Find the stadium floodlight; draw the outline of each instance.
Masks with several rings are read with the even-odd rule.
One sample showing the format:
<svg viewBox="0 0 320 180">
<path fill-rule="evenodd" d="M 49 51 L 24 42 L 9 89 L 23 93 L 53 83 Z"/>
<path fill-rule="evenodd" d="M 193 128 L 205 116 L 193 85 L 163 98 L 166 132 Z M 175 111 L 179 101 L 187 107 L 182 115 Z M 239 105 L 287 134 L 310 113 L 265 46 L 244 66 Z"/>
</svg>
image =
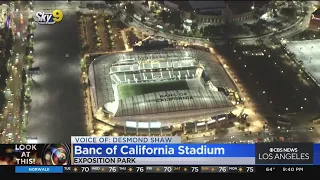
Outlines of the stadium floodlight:
<svg viewBox="0 0 320 180">
<path fill-rule="evenodd" d="M 136 128 L 137 126 L 137 122 L 133 121 L 126 121 L 126 127 L 131 127 Z"/>
<path fill-rule="evenodd" d="M 207 122 L 207 124 L 211 124 L 216 122 L 216 120 L 214 119 L 211 120 Z"/>
<path fill-rule="evenodd" d="M 29 144 L 38 144 L 39 143 L 37 139 L 28 139 L 27 142 Z"/>
<path fill-rule="evenodd" d="M 147 122 L 139 122 L 138 124 L 138 128 L 149 128 L 149 123 Z"/>
<path fill-rule="evenodd" d="M 201 126 L 205 125 L 205 122 L 201 122 L 196 124 L 198 125 L 196 126 Z"/>
<path fill-rule="evenodd" d="M 160 128 L 161 126 L 161 122 L 151 122 L 150 124 L 150 128 Z"/>
</svg>

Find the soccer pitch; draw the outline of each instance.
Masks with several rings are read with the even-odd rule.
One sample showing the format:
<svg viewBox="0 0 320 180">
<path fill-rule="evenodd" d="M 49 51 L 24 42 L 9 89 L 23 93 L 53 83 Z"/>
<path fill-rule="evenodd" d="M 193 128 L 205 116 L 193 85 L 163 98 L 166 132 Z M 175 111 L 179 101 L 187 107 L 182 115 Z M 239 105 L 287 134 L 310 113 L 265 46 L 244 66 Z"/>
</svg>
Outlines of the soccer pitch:
<svg viewBox="0 0 320 180">
<path fill-rule="evenodd" d="M 185 80 L 181 80 L 179 81 L 159 82 L 146 83 L 134 84 L 121 84 L 117 86 L 119 97 L 120 99 L 124 99 L 130 97 L 145 94 L 155 92 L 165 91 L 174 90 L 185 90 L 189 89 L 187 82 Z"/>
</svg>

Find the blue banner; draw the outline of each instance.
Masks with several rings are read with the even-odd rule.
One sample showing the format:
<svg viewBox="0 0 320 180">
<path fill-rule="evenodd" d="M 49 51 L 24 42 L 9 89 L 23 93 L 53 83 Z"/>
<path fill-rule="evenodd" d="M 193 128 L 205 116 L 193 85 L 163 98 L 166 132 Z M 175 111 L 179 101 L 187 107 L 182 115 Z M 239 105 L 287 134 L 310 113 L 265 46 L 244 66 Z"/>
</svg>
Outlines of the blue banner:
<svg viewBox="0 0 320 180">
<path fill-rule="evenodd" d="M 73 144 L 73 157 L 255 157 L 255 144 Z"/>
<path fill-rule="evenodd" d="M 314 148 L 313 164 L 316 165 L 320 165 L 320 144 L 315 144 L 312 146 L 314 146 L 313 150 Z"/>
</svg>

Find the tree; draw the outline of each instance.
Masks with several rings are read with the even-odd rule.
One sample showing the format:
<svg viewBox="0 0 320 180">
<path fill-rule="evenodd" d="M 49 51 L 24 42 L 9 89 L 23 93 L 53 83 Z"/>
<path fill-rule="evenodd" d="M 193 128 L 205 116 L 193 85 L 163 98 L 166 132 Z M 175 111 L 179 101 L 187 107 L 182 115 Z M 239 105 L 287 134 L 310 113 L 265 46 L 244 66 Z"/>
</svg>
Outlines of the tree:
<svg viewBox="0 0 320 180">
<path fill-rule="evenodd" d="M 129 3 L 127 4 L 126 5 L 126 12 L 130 15 L 134 15 L 135 14 L 135 10 L 133 4 Z"/>
<path fill-rule="evenodd" d="M 31 16 L 28 20 L 29 24 L 30 23 L 34 22 L 34 18 L 32 17 Z"/>
<path fill-rule="evenodd" d="M 284 15 L 286 18 L 291 19 L 296 19 L 297 18 L 296 13 L 296 9 L 292 8 L 282 8 L 284 9 L 280 9 L 282 10 L 280 11 L 282 15 Z"/>
<path fill-rule="evenodd" d="M 182 21 L 180 14 L 180 12 L 172 12 L 173 13 L 170 13 L 169 20 L 170 24 L 172 24 L 176 27 L 174 28 L 180 29 L 182 25 L 183 22 Z"/>
<path fill-rule="evenodd" d="M 81 60 L 80 64 L 82 72 L 86 72 L 87 70 L 87 66 L 86 61 L 82 60 Z"/>
<path fill-rule="evenodd" d="M 150 8 L 151 12 L 156 12 L 157 10 L 158 9 L 154 6 L 151 6 Z"/>
<path fill-rule="evenodd" d="M 197 17 L 195 13 L 191 13 L 190 18 L 193 22 L 197 19 Z"/>
<path fill-rule="evenodd" d="M 22 69 L 22 73 L 21 80 L 23 84 L 25 84 L 27 79 L 26 76 L 26 72 L 24 68 Z"/>
<path fill-rule="evenodd" d="M 29 40 L 27 43 L 27 47 L 32 48 L 33 48 L 34 43 L 33 40 Z"/>
<path fill-rule="evenodd" d="M 36 25 L 33 21 L 31 24 L 31 29 L 34 30 L 36 29 Z"/>
<path fill-rule="evenodd" d="M 133 22 L 133 18 L 131 16 L 127 16 L 126 19 L 126 21 L 130 23 Z"/>
<path fill-rule="evenodd" d="M 82 45 L 82 50 L 83 52 L 87 52 L 89 49 L 89 45 L 85 43 L 85 44 Z"/>
<path fill-rule="evenodd" d="M 25 102 L 28 106 L 32 101 L 32 100 L 29 96 L 25 96 Z"/>
<path fill-rule="evenodd" d="M 170 15 L 170 13 L 166 11 L 162 10 L 160 13 L 160 15 L 159 15 L 164 23 L 168 23 L 169 18 L 168 18 Z"/>
<path fill-rule="evenodd" d="M 193 31 L 197 30 L 198 26 L 198 24 L 194 22 L 191 24 L 191 30 Z"/>
<path fill-rule="evenodd" d="M 199 31 L 202 35 L 204 32 L 204 28 L 202 27 L 200 27 Z"/>
<path fill-rule="evenodd" d="M 120 17 L 122 13 L 120 12 L 122 11 L 118 10 L 115 12 L 115 16 L 118 17 Z"/>
<path fill-rule="evenodd" d="M 25 95 L 25 87 L 23 84 L 21 91 L 21 93 L 20 98 L 21 96 L 20 103 L 20 111 L 23 111 L 24 107 Z"/>
<path fill-rule="evenodd" d="M 27 55 L 26 57 L 25 55 L 25 60 L 26 64 L 32 67 L 33 62 L 34 64 L 33 56 L 31 55 Z"/>
<path fill-rule="evenodd" d="M 88 84 L 86 83 L 82 83 L 83 88 L 85 91 L 88 87 Z M 87 94 L 88 93 L 85 93 L 85 97 Z"/>
<path fill-rule="evenodd" d="M 141 23 L 143 23 L 147 20 L 145 18 L 147 17 L 144 15 L 142 15 L 141 18 Z"/>
<path fill-rule="evenodd" d="M 0 92 L 0 107 L 2 110 L 4 106 L 5 108 L 5 103 L 4 105 L 5 100 L 5 96 L 3 92 Z"/>
</svg>

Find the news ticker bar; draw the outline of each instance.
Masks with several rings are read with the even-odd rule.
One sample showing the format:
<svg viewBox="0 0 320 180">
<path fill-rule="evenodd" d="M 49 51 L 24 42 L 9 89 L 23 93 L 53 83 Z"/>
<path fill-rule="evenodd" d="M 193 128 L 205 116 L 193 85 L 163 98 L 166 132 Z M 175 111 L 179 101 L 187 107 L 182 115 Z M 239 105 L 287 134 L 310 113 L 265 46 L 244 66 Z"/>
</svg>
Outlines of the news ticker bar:
<svg viewBox="0 0 320 180">
<path fill-rule="evenodd" d="M 80 166 L 87 165 L 121 166 L 122 165 L 126 166 L 130 165 L 135 166 L 153 166 L 174 165 L 178 164 L 187 166 L 191 164 L 200 166 L 235 165 L 275 165 L 273 164 L 285 165 L 289 164 L 296 165 L 320 165 L 320 144 L 304 143 L 259 143 L 257 144 L 4 144 L 0 145 L 0 164 L 17 165 L 55 165 L 59 166 L 68 165 L 76 165 Z"/>
<path fill-rule="evenodd" d="M 62 173 L 73 174 L 98 173 L 102 174 L 131 173 L 223 173 L 242 173 L 246 174 L 257 173 L 268 173 L 291 172 L 299 172 L 304 173 L 308 172 L 310 173 L 319 171 L 320 166 L 293 165 L 283 166 L 246 166 L 248 165 L 240 166 L 177 166 L 169 166 L 0 166 L 0 174 L 5 173 L 36 174 L 40 174 L 47 173 L 51 174 Z"/>
</svg>

